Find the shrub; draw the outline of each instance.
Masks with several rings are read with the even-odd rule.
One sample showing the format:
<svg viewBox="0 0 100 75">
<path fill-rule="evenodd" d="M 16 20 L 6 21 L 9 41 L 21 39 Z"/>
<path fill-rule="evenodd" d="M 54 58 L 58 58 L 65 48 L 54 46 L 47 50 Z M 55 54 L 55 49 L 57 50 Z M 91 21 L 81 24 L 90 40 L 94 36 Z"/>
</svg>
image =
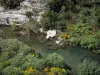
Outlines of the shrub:
<svg viewBox="0 0 100 75">
<path fill-rule="evenodd" d="M 0 31 L 0 36 L 1 38 L 5 38 L 5 34 L 1 29 Z"/>
<path fill-rule="evenodd" d="M 30 67 L 24 71 L 24 73 L 25 75 L 29 75 L 35 73 L 36 72 L 40 72 L 32 67 Z"/>
<path fill-rule="evenodd" d="M 66 33 L 63 33 L 59 36 L 61 36 L 61 38 L 65 39 L 63 40 L 70 39 L 70 34 Z"/>
<path fill-rule="evenodd" d="M 50 72 L 56 73 L 60 74 L 58 73 L 61 73 L 61 75 L 67 75 L 67 71 L 63 68 L 59 68 L 54 67 L 50 68 Z"/>
<path fill-rule="evenodd" d="M 74 27 L 74 32 L 73 30 L 74 34 L 73 32 L 74 36 L 75 34 L 82 35 L 89 35 L 91 30 L 92 30 L 92 26 L 85 24 L 76 24 Z"/>
<path fill-rule="evenodd" d="M 16 23 L 13 22 L 11 25 L 11 28 L 12 32 L 13 32 L 19 28 L 17 27 Z"/>
<path fill-rule="evenodd" d="M 63 66 L 65 65 L 64 58 L 58 54 L 54 53 L 53 53 L 49 55 L 48 55 L 47 59 L 48 63 L 50 66 L 59 67 L 65 67 Z"/>
<path fill-rule="evenodd" d="M 10 9 L 14 9 L 20 5 L 20 1 L 21 2 L 25 0 L 0 0 L 0 4 L 6 8 Z"/>
<path fill-rule="evenodd" d="M 91 60 L 85 59 L 83 62 L 78 65 L 78 70 L 77 68 L 78 75 L 100 75 L 100 65 L 97 64 L 97 62 Z"/>
<path fill-rule="evenodd" d="M 19 48 L 19 53 L 23 53 L 23 55 L 28 55 L 30 53 L 31 54 L 35 54 L 35 50 L 31 47 L 27 45 L 23 44 L 21 44 L 21 46 Z"/>
<path fill-rule="evenodd" d="M 9 66 L 9 61 L 5 60 L 1 62 L 0 63 L 0 69 L 1 71 L 8 66 Z M 1 60 L 1 59 L 0 58 L 0 60 Z"/>
<path fill-rule="evenodd" d="M 2 40 L 0 43 L 0 45 L 3 51 L 5 51 L 10 52 L 8 51 L 13 51 L 17 52 L 18 51 L 20 46 L 22 43 L 20 42 L 16 39 L 4 39 L 6 40 Z"/>
<path fill-rule="evenodd" d="M 0 42 L 0 46 L 2 51 L 2 57 L 3 55 L 5 59 L 5 57 L 10 58 L 11 58 L 16 55 L 19 49 L 20 43 L 18 40 L 14 39 L 7 39 L 9 40 L 5 39 L 4 41 L 4 39 Z"/>
<path fill-rule="evenodd" d="M 23 61 L 24 57 L 23 53 L 18 53 L 16 56 L 16 57 L 9 59 L 9 64 L 12 66 L 19 67 L 25 62 Z"/>
<path fill-rule="evenodd" d="M 46 67 L 48 68 L 44 68 L 43 71 L 47 73 L 49 74 L 47 75 L 53 75 L 51 74 L 55 75 L 57 72 L 57 75 L 67 75 L 68 74 L 67 70 L 66 70 L 63 68 L 52 67 L 50 68 Z"/>
<path fill-rule="evenodd" d="M 25 15 L 30 18 L 33 14 L 32 12 L 28 11 L 27 11 Z"/>
<path fill-rule="evenodd" d="M 57 22 L 58 13 L 53 11 L 45 11 L 42 15 L 41 24 L 42 28 L 47 29 L 52 29 L 56 28 L 56 23 L 57 25 L 56 20 Z"/>
<path fill-rule="evenodd" d="M 3 70 L 3 74 L 6 75 L 21 75 L 22 74 L 22 70 L 19 68 L 11 66 L 9 66 Z"/>
<path fill-rule="evenodd" d="M 81 46 L 92 50 L 98 49 L 100 45 L 100 39 L 96 37 L 93 35 L 87 35 L 89 36 L 85 36 L 81 39 L 80 44 Z"/>
<path fill-rule="evenodd" d="M 24 61 L 26 62 L 22 65 L 23 69 L 25 69 L 29 67 L 30 66 L 31 66 L 38 70 L 42 70 L 45 66 L 46 68 L 46 60 L 45 59 L 41 59 L 37 58 L 30 54 L 31 55 L 28 55 L 26 56 Z"/>
</svg>

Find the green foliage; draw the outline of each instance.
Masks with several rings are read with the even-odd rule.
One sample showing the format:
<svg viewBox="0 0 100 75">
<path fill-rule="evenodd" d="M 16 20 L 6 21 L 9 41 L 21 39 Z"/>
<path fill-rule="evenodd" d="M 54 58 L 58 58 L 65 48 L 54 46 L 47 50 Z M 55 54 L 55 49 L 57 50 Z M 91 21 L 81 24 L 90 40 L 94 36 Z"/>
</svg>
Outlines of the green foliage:
<svg viewBox="0 0 100 75">
<path fill-rule="evenodd" d="M 28 55 L 25 57 L 25 63 L 22 65 L 23 69 L 28 68 L 30 66 L 34 67 L 35 69 L 42 70 L 45 66 L 46 68 L 46 60 L 44 59 L 40 59 L 36 57 L 33 56 L 35 55 L 30 55 L 32 54 Z"/>
<path fill-rule="evenodd" d="M 93 7 L 91 3 L 93 3 L 96 1 L 92 2 L 86 1 L 81 1 L 85 3 L 82 3 L 82 6 L 79 1 L 79 0 L 78 1 L 76 0 L 47 0 L 47 5 L 48 7 L 45 13 L 43 14 L 46 15 L 41 17 L 43 17 L 41 21 L 42 25 L 43 28 L 47 29 L 51 28 L 53 29 L 57 29 L 63 31 L 65 31 L 67 25 L 71 24 L 69 23 L 74 24 L 72 23 L 77 24 L 84 24 L 82 23 L 87 24 L 91 26 L 94 25 L 99 26 L 100 17 L 99 16 L 99 6 L 95 4 L 95 7 L 93 4 Z M 87 5 L 86 2 L 90 4 Z M 85 6 L 86 4 L 87 6 Z"/>
<path fill-rule="evenodd" d="M 0 71 L 2 71 L 5 67 L 9 66 L 9 61 L 4 60 L 3 62 L 0 62 Z"/>
<path fill-rule="evenodd" d="M 100 75 L 100 65 L 96 64 L 98 63 L 91 60 L 87 59 L 86 58 L 83 62 L 78 65 L 78 70 L 77 68 L 78 75 Z"/>
<path fill-rule="evenodd" d="M 76 22 L 79 23 L 85 23 L 91 25 L 92 25 L 96 24 L 97 26 L 97 19 L 96 12 L 96 8 L 95 7 L 91 8 L 87 8 L 85 7 L 81 9 L 78 15 L 77 20 Z"/>
<path fill-rule="evenodd" d="M 17 67 L 19 67 L 24 63 L 23 58 L 24 58 L 24 54 L 23 53 L 19 53 L 16 55 L 17 56 L 8 60 L 9 61 L 9 65 Z"/>
<path fill-rule="evenodd" d="M 46 29 L 51 29 L 55 28 L 57 19 L 57 15 L 58 15 L 56 12 L 52 11 L 45 11 L 42 15 L 43 18 L 41 19 L 42 27 Z"/>
<path fill-rule="evenodd" d="M 2 58 L 3 58 L 7 57 L 5 58 L 11 58 L 15 56 L 18 52 L 19 48 L 22 43 L 20 42 L 16 39 L 4 39 L 6 40 L 2 40 L 0 43 L 0 46 L 2 50 L 1 51 L 2 55 L 3 53 Z M 6 55 L 6 56 L 5 57 L 5 55 Z"/>
<path fill-rule="evenodd" d="M 80 44 L 82 46 L 91 50 L 95 50 L 99 48 L 100 46 L 100 39 L 97 37 L 93 35 L 87 35 L 89 36 L 84 36 L 81 41 Z"/>
<path fill-rule="evenodd" d="M 6 75 L 21 75 L 22 73 L 20 68 L 11 66 L 9 66 L 3 70 L 3 74 Z"/>
<path fill-rule="evenodd" d="M 73 34 L 76 35 L 74 34 L 78 35 L 77 34 L 81 36 L 82 35 L 87 35 L 91 34 L 92 26 L 85 24 L 76 24 L 74 27 L 74 29 Z"/>
<path fill-rule="evenodd" d="M 24 56 L 29 54 L 30 53 L 35 53 L 35 51 L 30 47 L 26 45 L 21 42 L 20 42 L 16 39 L 4 39 L 6 40 L 3 39 L 1 40 L 0 41 L 0 48 L 1 48 L 0 52 L 1 56 L 0 54 L 0 59 L 1 63 L 0 64 L 1 64 L 0 69 L 4 69 L 5 68 L 9 65 L 17 66 L 18 67 L 23 64 L 23 60 L 21 60 L 25 57 Z M 9 63 L 6 63 L 7 62 Z"/>
<path fill-rule="evenodd" d="M 62 6 L 65 6 L 66 8 L 66 10 L 71 9 L 73 6 L 73 1 L 71 0 L 51 0 L 47 1 L 47 4 L 50 10 L 54 10 L 55 12 L 59 12 L 61 10 Z"/>
<path fill-rule="evenodd" d="M 1 38 L 5 38 L 5 34 L 1 29 L 0 31 L 0 36 Z"/>
<path fill-rule="evenodd" d="M 28 22 L 26 24 L 25 28 L 29 36 L 31 33 L 32 32 L 33 32 L 37 33 L 38 31 L 39 26 L 40 27 L 39 23 L 34 19 L 32 18 L 30 18 Z"/>
<path fill-rule="evenodd" d="M 14 9 L 20 5 L 20 1 L 21 2 L 25 0 L 0 0 L 0 4 L 4 7 L 10 9 Z"/>
<path fill-rule="evenodd" d="M 3 50 L 4 51 L 8 51 L 6 52 L 11 51 L 16 51 L 20 48 L 18 47 L 23 43 L 20 42 L 16 39 L 4 39 L 6 40 L 2 40 L 0 43 L 0 45 Z"/>
<path fill-rule="evenodd" d="M 54 53 L 53 53 L 49 55 L 48 55 L 47 59 L 48 63 L 50 66 L 59 67 L 65 67 L 63 66 L 65 65 L 64 58 L 58 54 Z"/>
<path fill-rule="evenodd" d="M 95 10 L 95 14 L 97 18 L 97 24 L 99 28 L 100 26 L 100 7 L 97 7 Z"/>
<path fill-rule="evenodd" d="M 30 55 L 30 54 L 25 57 L 24 60 L 25 62 L 22 66 L 23 69 L 25 69 L 29 67 L 30 66 L 34 67 L 34 68 L 39 70 L 43 70 L 43 68 L 50 66 L 54 67 L 52 66 L 59 67 L 64 67 L 64 63 L 65 65 L 64 60 L 60 55 L 59 55 L 55 53 L 48 55 L 48 57 L 44 59 L 45 58 L 39 59 L 41 58 L 34 57 L 34 55 Z"/>
<path fill-rule="evenodd" d="M 28 11 L 27 11 L 25 15 L 30 18 L 33 14 L 32 12 Z"/>
<path fill-rule="evenodd" d="M 30 37 L 30 30 L 31 32 L 30 26 L 31 25 L 27 24 L 25 26 L 26 31 L 28 35 L 28 40 Z"/>
<path fill-rule="evenodd" d="M 36 69 L 40 71 L 44 71 L 42 70 L 46 67 L 54 67 L 52 66 L 59 67 L 64 67 L 64 60 L 60 55 L 53 53 L 55 54 L 50 54 L 47 58 L 41 57 L 40 58 L 41 54 L 40 53 L 36 53 L 34 49 L 31 47 L 21 42 L 16 39 L 0 39 L 0 72 L 1 72 L 5 75 L 23 75 L 23 72 L 31 66 L 34 67 L 34 71 Z"/>
<path fill-rule="evenodd" d="M 69 33 L 71 37 L 69 38 L 71 39 L 66 39 L 66 41 L 68 44 L 72 44 L 73 46 L 73 44 L 80 45 L 80 46 L 88 49 L 92 51 L 97 53 L 98 55 L 100 52 L 99 53 L 100 45 L 100 38 L 99 40 L 100 34 L 100 30 L 97 30 L 99 29 L 94 27 L 96 26 L 92 26 L 87 24 L 81 23 L 82 24 L 68 25 L 67 28 L 67 32 L 63 32 L 65 33 Z"/>
<path fill-rule="evenodd" d="M 49 2 L 48 0 L 48 5 L 49 3 L 50 10 L 55 10 L 53 11 L 59 12 L 61 8 L 62 4 L 62 1 L 60 0 L 50 0 Z"/>
<path fill-rule="evenodd" d="M 35 54 L 35 50 L 31 47 L 27 45 L 23 44 L 24 45 L 21 45 L 19 49 L 19 53 L 23 53 L 23 55 L 28 55 L 29 53 L 34 54 Z"/>
<path fill-rule="evenodd" d="M 67 70 L 63 68 L 53 67 L 49 68 L 47 67 L 42 70 L 45 72 L 47 72 L 48 75 L 69 75 Z"/>
<path fill-rule="evenodd" d="M 18 29 L 17 25 L 15 24 L 17 23 L 12 23 L 11 28 L 12 31 L 14 31 Z"/>
</svg>

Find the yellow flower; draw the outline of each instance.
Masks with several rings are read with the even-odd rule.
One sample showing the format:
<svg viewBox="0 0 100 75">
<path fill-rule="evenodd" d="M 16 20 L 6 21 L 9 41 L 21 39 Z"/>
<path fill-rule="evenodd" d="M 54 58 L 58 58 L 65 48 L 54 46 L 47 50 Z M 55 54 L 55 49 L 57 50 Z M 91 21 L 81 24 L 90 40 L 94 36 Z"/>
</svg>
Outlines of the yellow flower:
<svg viewBox="0 0 100 75">
<path fill-rule="evenodd" d="M 66 71 L 64 68 L 60 70 L 63 72 L 67 72 Z"/>
<path fill-rule="evenodd" d="M 69 38 L 67 39 L 70 39 L 70 35 L 66 36 Z"/>
<path fill-rule="evenodd" d="M 74 24 L 71 24 L 67 26 L 67 30 L 70 31 L 74 30 Z"/>
<path fill-rule="evenodd" d="M 70 39 L 70 35 L 68 33 L 65 33 L 61 34 L 61 36 L 64 40 L 69 39 Z"/>
<path fill-rule="evenodd" d="M 48 66 L 46 69 L 45 67 L 43 71 L 45 72 L 48 72 L 49 70 Z"/>
<path fill-rule="evenodd" d="M 59 68 L 54 67 L 50 68 L 50 70 L 51 74 L 52 72 L 55 73 L 56 72 L 60 74 L 67 73 L 67 71 L 63 68 Z"/>
<path fill-rule="evenodd" d="M 30 67 L 24 71 L 24 73 L 25 75 L 35 73 L 33 72 L 38 72 L 38 70 L 34 69 L 32 68 L 34 67 Z"/>
<path fill-rule="evenodd" d="M 36 54 L 32 54 L 33 58 L 35 55 Z"/>
<path fill-rule="evenodd" d="M 54 72 L 49 72 L 48 75 L 55 75 Z"/>
</svg>

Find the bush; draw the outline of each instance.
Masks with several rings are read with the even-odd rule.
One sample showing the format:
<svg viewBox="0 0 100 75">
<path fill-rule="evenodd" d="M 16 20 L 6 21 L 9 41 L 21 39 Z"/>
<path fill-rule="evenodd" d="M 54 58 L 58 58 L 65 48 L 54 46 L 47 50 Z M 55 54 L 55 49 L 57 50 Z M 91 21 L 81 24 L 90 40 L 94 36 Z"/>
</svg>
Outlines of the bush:
<svg viewBox="0 0 100 75">
<path fill-rule="evenodd" d="M 33 48 L 29 46 L 24 44 L 24 43 L 21 42 L 16 39 L 0 39 L 0 49 L 1 47 L 0 51 L 0 55 L 1 53 L 0 58 L 0 72 L 3 72 L 4 75 L 21 75 L 22 72 L 20 71 L 24 70 L 26 72 L 24 73 L 29 73 L 31 72 L 30 69 L 32 69 L 32 70 L 32 74 L 34 70 L 37 71 L 35 70 L 44 71 L 42 70 L 46 67 L 50 67 L 50 68 L 54 66 L 55 67 L 64 67 L 64 59 L 59 55 L 55 53 L 51 54 L 46 58 L 42 57 L 40 59 L 41 54 L 40 56 L 40 53 L 36 53 L 34 49 Z M 31 66 L 33 68 L 28 68 Z"/>
<path fill-rule="evenodd" d="M 30 53 L 31 54 L 35 54 L 35 50 L 31 47 L 27 45 L 23 44 L 24 45 L 21 45 L 19 49 L 19 53 L 23 53 L 23 55 L 28 55 Z"/>
<path fill-rule="evenodd" d="M 6 8 L 10 9 L 14 9 L 20 5 L 20 1 L 21 2 L 25 0 L 0 0 L 0 4 Z"/>
<path fill-rule="evenodd" d="M 66 69 L 62 68 L 53 67 L 49 68 L 47 67 L 42 70 L 47 73 L 49 74 L 47 75 L 57 75 L 55 74 L 60 75 L 68 75 L 68 73 Z"/>
<path fill-rule="evenodd" d="M 0 71 L 1 71 L 8 66 L 9 66 L 9 61 L 5 60 L 1 62 L 0 63 Z M 0 58 L 0 60 L 1 60 L 1 59 Z"/>
<path fill-rule="evenodd" d="M 16 55 L 17 56 L 8 60 L 10 65 L 12 66 L 19 67 L 24 63 L 23 58 L 24 60 L 24 56 L 23 53 L 19 53 Z"/>
<path fill-rule="evenodd" d="M 100 39 L 96 37 L 93 35 L 86 35 L 88 36 L 83 36 L 83 37 L 80 42 L 80 45 L 85 48 L 92 49 L 90 50 L 95 50 L 99 48 L 100 44 Z"/>
<path fill-rule="evenodd" d="M 65 67 L 63 66 L 65 65 L 64 58 L 58 54 L 54 53 L 53 53 L 49 55 L 48 55 L 47 59 L 48 63 L 50 66 L 59 67 Z"/>
<path fill-rule="evenodd" d="M 85 24 L 76 24 L 74 27 L 73 33 L 75 36 L 75 34 L 80 36 L 81 34 L 81 36 L 84 35 L 89 35 L 91 33 L 92 27 L 92 26 Z"/>
<path fill-rule="evenodd" d="M 1 29 L 0 31 L 0 36 L 1 38 L 5 38 L 5 34 Z"/>
<path fill-rule="evenodd" d="M 82 47 L 86 48 L 97 53 L 98 52 L 99 54 L 99 51 L 95 51 L 100 49 L 100 38 L 99 40 L 100 34 L 100 30 L 94 28 L 94 26 L 91 26 L 87 24 L 76 24 L 72 26 L 71 25 L 67 26 L 67 32 L 65 33 L 69 33 L 71 37 L 70 39 L 66 39 L 66 42 L 71 43 L 73 43 L 81 46 Z"/>
<path fill-rule="evenodd" d="M 4 39 L 6 40 L 2 40 L 0 43 L 0 45 L 3 51 L 10 52 L 8 51 L 13 51 L 17 52 L 18 51 L 20 46 L 22 43 L 20 42 L 16 39 Z"/>
<path fill-rule="evenodd" d="M 32 18 L 31 17 L 27 23 L 26 22 L 25 28 L 27 33 L 30 34 L 33 32 L 36 33 L 38 32 L 38 28 L 40 27 L 39 23 L 34 19 Z"/>
<path fill-rule="evenodd" d="M 100 65 L 96 64 L 98 63 L 91 60 L 85 59 L 83 62 L 78 65 L 78 70 L 77 68 L 78 75 L 100 75 Z"/>
<path fill-rule="evenodd" d="M 27 11 L 25 15 L 30 18 L 33 14 L 32 12 L 28 11 Z"/>
<path fill-rule="evenodd" d="M 30 67 L 23 72 L 25 73 L 23 74 L 28 75 L 39 72 L 39 71 L 33 68 L 34 67 Z"/>
<path fill-rule="evenodd" d="M 29 67 L 30 66 L 31 66 L 38 70 L 42 70 L 45 66 L 46 68 L 46 60 L 45 59 L 41 59 L 34 57 L 35 56 L 30 54 L 26 56 L 24 61 L 26 62 L 22 65 L 23 70 L 24 69 L 25 69 Z"/>
<path fill-rule="evenodd" d="M 56 23 L 58 15 L 58 13 L 53 11 L 54 10 L 50 11 L 45 11 L 42 15 L 41 24 L 42 28 L 47 29 L 55 29 L 56 27 Z"/>
<path fill-rule="evenodd" d="M 13 22 L 11 25 L 11 31 L 13 32 L 19 28 L 17 26 L 16 23 Z"/>
<path fill-rule="evenodd" d="M 53 72 L 54 74 L 58 73 L 56 74 L 63 75 L 67 75 L 68 74 L 66 70 L 64 68 L 60 68 L 52 67 L 51 69 L 50 67 L 50 72 Z"/>
<path fill-rule="evenodd" d="M 11 57 L 18 55 L 19 53 L 23 55 L 24 57 L 24 55 L 28 55 L 29 53 L 34 54 L 35 53 L 34 49 L 28 46 L 21 42 L 20 42 L 16 39 L 2 39 L 0 42 L 0 49 L 1 47 L 0 52 L 2 55 L 1 55 L 3 59 L 13 58 Z"/>
<path fill-rule="evenodd" d="M 6 75 L 21 75 L 22 74 L 21 70 L 22 71 L 21 69 L 16 67 L 10 66 L 9 66 L 3 70 L 3 74 Z"/>
</svg>

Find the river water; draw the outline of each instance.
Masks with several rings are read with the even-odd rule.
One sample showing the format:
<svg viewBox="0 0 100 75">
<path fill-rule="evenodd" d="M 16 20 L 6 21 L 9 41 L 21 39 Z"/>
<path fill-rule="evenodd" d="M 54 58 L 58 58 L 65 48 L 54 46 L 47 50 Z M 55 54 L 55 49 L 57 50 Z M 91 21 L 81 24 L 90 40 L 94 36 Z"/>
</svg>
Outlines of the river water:
<svg viewBox="0 0 100 75">
<path fill-rule="evenodd" d="M 96 54 L 90 51 L 80 47 L 67 47 L 63 49 L 53 50 L 48 48 L 48 47 L 47 43 L 44 43 L 40 42 L 38 38 L 36 38 L 38 37 L 34 35 L 30 37 L 30 39 L 27 38 L 27 36 L 15 36 L 11 37 L 9 36 L 9 32 L 8 28 L 0 28 L 1 29 L 5 32 L 6 36 L 6 37 L 11 38 L 16 38 L 21 41 L 28 45 L 33 46 L 36 51 L 37 52 L 41 53 L 45 58 L 48 54 L 54 53 L 58 53 L 59 54 L 65 59 L 65 63 L 69 66 L 71 67 L 72 71 L 76 71 L 77 67 L 77 65 L 85 59 L 87 58 L 91 58 L 91 59 L 100 63 L 100 55 L 96 55 Z"/>
</svg>

